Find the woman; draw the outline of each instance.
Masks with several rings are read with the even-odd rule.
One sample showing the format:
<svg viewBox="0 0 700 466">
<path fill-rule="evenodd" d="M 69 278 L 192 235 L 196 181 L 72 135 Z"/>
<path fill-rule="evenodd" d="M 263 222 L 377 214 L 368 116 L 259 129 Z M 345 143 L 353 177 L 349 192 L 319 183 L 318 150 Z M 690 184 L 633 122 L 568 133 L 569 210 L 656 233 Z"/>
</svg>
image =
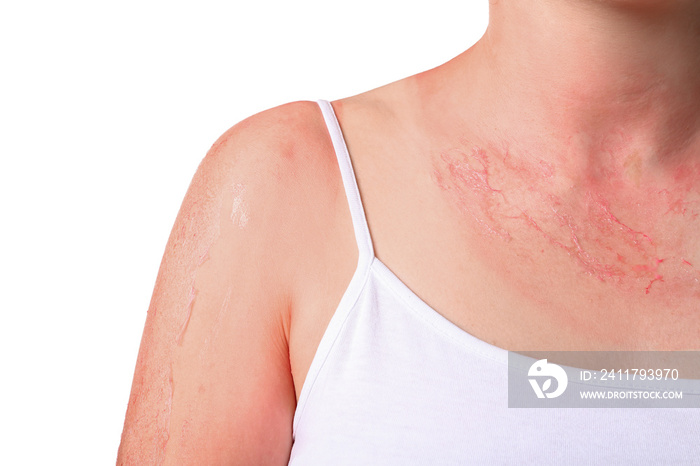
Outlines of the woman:
<svg viewBox="0 0 700 466">
<path fill-rule="evenodd" d="M 489 29 L 476 45 L 440 67 L 335 103 L 295 102 L 256 115 L 231 128 L 216 142 L 199 167 L 178 216 L 159 273 L 143 337 L 118 462 L 126 464 L 408 464 L 629 462 L 653 464 L 697 461 L 700 417 L 695 410 L 519 410 L 506 407 L 504 350 L 700 350 L 700 80 L 700 4 L 691 0 L 584 0 L 550 1 L 501 0 L 491 3 Z"/>
</svg>

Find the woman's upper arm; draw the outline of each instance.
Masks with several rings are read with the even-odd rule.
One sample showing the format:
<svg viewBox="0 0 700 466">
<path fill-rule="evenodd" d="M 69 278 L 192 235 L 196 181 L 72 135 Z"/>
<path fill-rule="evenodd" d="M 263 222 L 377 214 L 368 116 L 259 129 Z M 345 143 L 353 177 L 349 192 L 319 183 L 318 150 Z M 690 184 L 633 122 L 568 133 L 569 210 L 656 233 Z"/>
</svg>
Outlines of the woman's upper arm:
<svg viewBox="0 0 700 466">
<path fill-rule="evenodd" d="M 155 285 L 140 348 L 118 458 L 120 464 L 287 464 L 292 442 L 292 422 L 295 406 L 295 392 L 289 364 L 288 340 L 293 272 L 286 236 L 282 237 L 289 217 L 284 181 L 287 161 L 280 138 L 270 128 L 283 125 L 284 111 L 268 111 L 267 116 L 256 116 L 233 127 L 217 141 L 201 163 L 186 194 L 169 239 Z"/>
</svg>

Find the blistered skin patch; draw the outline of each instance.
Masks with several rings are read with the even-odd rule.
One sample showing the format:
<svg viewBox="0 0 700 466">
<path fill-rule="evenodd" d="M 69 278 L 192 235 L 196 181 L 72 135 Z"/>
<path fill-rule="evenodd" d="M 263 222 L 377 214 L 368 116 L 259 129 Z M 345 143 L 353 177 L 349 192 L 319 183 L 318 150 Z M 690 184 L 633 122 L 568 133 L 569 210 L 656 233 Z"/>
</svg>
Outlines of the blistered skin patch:
<svg viewBox="0 0 700 466">
<path fill-rule="evenodd" d="M 683 232 L 700 231 L 700 206 L 698 164 L 688 162 L 683 166 L 655 168 L 665 171 L 665 178 L 649 171 L 642 159 L 632 151 L 628 157 L 618 157 L 624 146 L 620 141 L 607 142 L 592 158 L 597 165 L 584 165 L 578 173 L 566 159 L 510 148 L 505 144 L 498 147 L 473 145 L 464 137 L 456 147 L 437 152 L 433 160 L 433 180 L 476 232 L 489 242 L 496 241 L 509 245 L 502 250 L 514 260 L 536 265 L 545 251 L 558 262 L 574 264 L 580 274 L 625 291 L 646 295 L 664 291 L 682 292 L 697 296 L 700 291 L 698 270 L 693 265 L 700 260 L 697 239 L 684 236 Z"/>
</svg>

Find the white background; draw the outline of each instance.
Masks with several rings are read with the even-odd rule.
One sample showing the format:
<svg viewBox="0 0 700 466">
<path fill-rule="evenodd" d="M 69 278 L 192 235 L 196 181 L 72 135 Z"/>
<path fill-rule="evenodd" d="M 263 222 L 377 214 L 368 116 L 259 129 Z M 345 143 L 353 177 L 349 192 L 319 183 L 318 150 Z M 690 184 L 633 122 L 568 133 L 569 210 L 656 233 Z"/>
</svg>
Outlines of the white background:
<svg viewBox="0 0 700 466">
<path fill-rule="evenodd" d="M 410 3 L 391 0 L 317 1 L 204 1 L 195 2 L 128 0 L 119 2 L 26 0 L 2 3 L 0 14 L 0 464 L 56 464 L 87 465 L 114 464 L 141 335 L 155 279 L 169 233 L 193 173 L 212 143 L 230 126 L 256 112 L 294 100 L 336 99 L 353 95 L 439 65 L 467 49 L 482 35 L 487 23 L 488 0 L 436 0 Z"/>
</svg>

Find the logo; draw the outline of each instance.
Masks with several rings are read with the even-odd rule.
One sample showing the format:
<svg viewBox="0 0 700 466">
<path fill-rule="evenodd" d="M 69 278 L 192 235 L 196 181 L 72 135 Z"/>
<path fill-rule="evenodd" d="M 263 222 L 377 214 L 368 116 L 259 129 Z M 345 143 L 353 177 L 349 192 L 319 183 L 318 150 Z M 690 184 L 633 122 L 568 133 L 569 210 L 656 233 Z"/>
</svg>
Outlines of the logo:
<svg viewBox="0 0 700 466">
<path fill-rule="evenodd" d="M 527 376 L 535 378 L 529 378 L 529 382 L 538 398 L 555 398 L 561 395 L 566 389 L 568 382 L 568 378 L 565 371 L 559 366 L 555 364 L 547 362 L 547 359 L 542 359 L 535 362 L 530 368 Z M 556 379 L 556 390 L 550 391 L 552 384 L 552 379 Z M 538 378 L 546 378 L 541 385 L 538 382 Z"/>
</svg>

